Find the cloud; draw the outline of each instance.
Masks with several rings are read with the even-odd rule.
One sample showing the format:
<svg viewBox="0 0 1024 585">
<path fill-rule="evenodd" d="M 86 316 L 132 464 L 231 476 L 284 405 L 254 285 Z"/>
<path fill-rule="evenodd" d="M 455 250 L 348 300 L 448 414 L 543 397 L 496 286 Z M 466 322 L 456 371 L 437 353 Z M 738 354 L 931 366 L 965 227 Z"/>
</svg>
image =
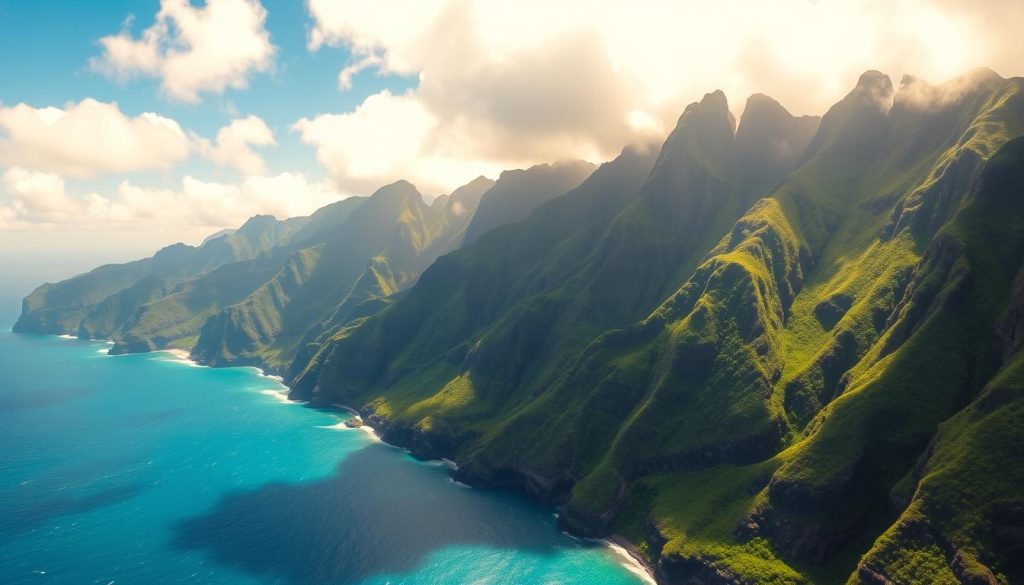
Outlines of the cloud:
<svg viewBox="0 0 1024 585">
<path fill-rule="evenodd" d="M 16 223 L 26 226 L 35 223 L 56 223 L 70 220 L 79 217 L 84 208 L 82 202 L 73 199 L 67 195 L 64 180 L 54 174 L 27 170 L 20 167 L 13 167 L 3 173 L 3 189 L 10 197 L 7 205 L 0 207 L 0 226 Z"/>
<path fill-rule="evenodd" d="M 325 45 L 348 44 L 358 51 L 376 47 L 395 47 L 422 35 L 424 28 L 430 26 L 445 7 L 446 2 L 434 0 L 392 0 L 381 2 L 364 2 L 357 0 L 307 0 L 307 7 L 314 19 L 314 24 L 309 34 L 309 48 L 314 51 Z M 410 71 L 413 64 L 396 63 Z"/>
<path fill-rule="evenodd" d="M 375 67 L 380 68 L 383 62 L 379 55 L 374 54 L 370 54 L 361 57 L 357 60 L 343 67 L 338 76 L 338 86 L 340 90 L 345 91 L 352 89 L 353 77 L 364 70 Z"/>
<path fill-rule="evenodd" d="M 449 152 L 445 147 L 429 145 L 431 135 L 437 128 L 438 120 L 413 94 L 393 95 L 387 90 L 368 97 L 355 111 L 344 114 L 328 114 L 299 120 L 292 129 L 300 133 L 301 141 L 314 147 L 318 161 L 329 170 L 337 182 L 348 191 L 366 193 L 398 178 L 407 178 L 425 192 L 437 192 L 448 185 L 452 177 L 470 175 L 482 168 L 494 175 L 502 168 L 482 160 L 467 160 L 461 151 Z M 447 146 L 456 149 L 458 145 L 453 142 Z M 449 136 L 456 142 L 462 138 Z"/>
<path fill-rule="evenodd" d="M 328 182 L 312 181 L 302 174 L 284 173 L 272 176 L 251 176 L 236 184 L 209 182 L 186 175 L 176 189 L 146 187 L 127 180 L 121 182 L 111 195 L 92 192 L 72 194 L 58 175 L 13 167 L 3 174 L 3 194 L 0 198 L 0 228 L 6 230 L 52 228 L 114 232 L 144 232 L 148 230 L 199 228 L 201 232 L 236 226 L 255 214 L 269 214 L 281 218 L 306 215 L 322 206 L 345 197 Z"/>
<path fill-rule="evenodd" d="M 91 178 L 99 175 L 151 170 L 167 170 L 188 159 L 192 153 L 197 152 L 222 167 L 235 169 L 246 175 L 260 175 L 266 172 L 265 160 L 252 148 L 276 145 L 273 132 L 261 118 L 252 115 L 233 120 L 219 130 L 213 141 L 183 129 L 175 120 L 150 112 L 130 117 L 121 112 L 116 103 L 104 103 L 88 98 L 78 103 L 67 104 L 64 108 L 48 107 L 37 108 L 23 103 L 10 107 L 0 106 L 0 167 L 17 166 L 77 178 Z"/>
<path fill-rule="evenodd" d="M 282 173 L 274 176 L 251 176 L 236 184 L 204 181 L 186 174 L 178 189 L 149 188 L 127 181 L 121 182 L 112 198 L 90 193 L 87 198 L 91 216 L 98 225 L 106 223 L 133 224 L 140 222 L 218 228 L 237 226 L 253 215 L 267 214 L 282 218 L 306 215 L 327 204 L 345 198 L 328 183 L 312 181 L 299 173 Z"/>
<path fill-rule="evenodd" d="M 139 75 L 160 78 L 164 92 L 173 99 L 195 103 L 203 92 L 222 94 L 227 88 L 238 89 L 247 87 L 249 78 L 253 73 L 267 71 L 272 67 L 276 49 L 265 26 L 267 12 L 258 0 L 207 0 L 203 7 L 195 7 L 187 0 L 161 0 L 154 24 L 135 37 L 128 28 L 131 23 L 130 17 L 121 33 L 100 38 L 103 53 L 89 61 L 92 69 L 113 78 L 125 80 Z"/>
<path fill-rule="evenodd" d="M 354 57 L 339 75 L 339 86 L 348 87 L 355 73 L 375 67 L 380 73 L 419 76 L 418 88 L 402 96 L 379 92 L 352 111 L 302 120 L 296 126 L 305 141 L 316 147 L 319 159 L 339 182 L 375 176 L 390 179 L 410 174 L 451 187 L 479 173 L 484 166 L 526 164 L 565 157 L 606 158 L 642 133 L 667 133 L 686 104 L 717 88 L 725 91 L 737 109 L 752 92 L 768 93 L 796 113 L 819 114 L 850 90 L 863 70 L 879 69 L 897 77 L 908 72 L 935 83 L 985 64 L 1008 76 L 1024 72 L 1018 37 L 1024 22 L 1024 4 L 1016 0 L 994 0 L 982 3 L 963 0 L 728 0 L 712 3 L 701 0 L 622 0 L 609 2 L 526 0 L 512 3 L 501 0 L 307 0 L 313 21 L 308 40 L 310 50 L 344 45 Z M 361 142 L 375 143 L 376 159 L 370 164 L 357 152 Z M 413 126 L 406 128 L 384 114 L 384 110 L 406 113 Z M 412 151 L 425 160 L 421 165 L 409 162 Z M 393 151 L 380 147 L 385 140 L 394 146 Z"/>
<path fill-rule="evenodd" d="M 35 108 L 24 103 L 9 107 L 0 106 L 0 166 L 20 166 L 75 177 L 89 177 L 104 173 L 117 173 L 156 169 L 168 169 L 190 156 L 189 139 L 178 123 L 171 119 L 149 112 L 133 117 L 124 115 L 115 103 L 103 103 L 89 98 L 77 103 L 70 103 L 62 109 L 53 107 Z"/>
<path fill-rule="evenodd" d="M 197 151 L 220 166 L 233 168 L 243 173 L 253 175 L 264 174 L 266 170 L 265 160 L 251 148 L 277 144 L 272 131 L 261 118 L 251 115 L 244 118 L 235 119 L 219 130 L 214 143 L 200 137 L 195 138 Z"/>
</svg>

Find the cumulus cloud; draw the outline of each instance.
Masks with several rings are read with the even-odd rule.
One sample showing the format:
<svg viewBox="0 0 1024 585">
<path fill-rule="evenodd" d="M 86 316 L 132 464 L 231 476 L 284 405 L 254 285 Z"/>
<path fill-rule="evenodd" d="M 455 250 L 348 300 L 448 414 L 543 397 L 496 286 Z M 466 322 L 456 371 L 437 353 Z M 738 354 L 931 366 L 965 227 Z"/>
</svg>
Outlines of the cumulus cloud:
<svg viewBox="0 0 1024 585">
<path fill-rule="evenodd" d="M 222 93 L 229 88 L 237 89 L 246 87 L 251 74 L 268 70 L 272 67 L 276 49 L 265 26 L 267 12 L 258 0 L 207 0 L 203 6 L 194 6 L 187 0 L 161 0 L 154 24 L 146 29 L 136 38 L 128 28 L 130 17 L 121 33 L 100 38 L 103 53 L 90 61 L 94 70 L 114 78 L 123 80 L 139 75 L 160 78 L 164 92 L 173 99 L 194 103 L 203 92 Z"/>
<path fill-rule="evenodd" d="M 728 0 L 712 3 L 696 0 L 564 1 L 441 0 L 307 0 L 313 23 L 308 38 L 310 50 L 343 45 L 354 55 L 352 61 L 339 75 L 339 86 L 348 87 L 355 73 L 374 67 L 381 73 L 419 76 L 419 87 L 406 95 L 376 94 L 353 111 L 299 121 L 296 128 L 337 180 L 361 182 L 371 176 L 434 181 L 449 188 L 481 171 L 484 164 L 507 166 L 567 157 L 605 158 L 640 133 L 666 133 L 686 104 L 715 89 L 723 89 L 737 109 L 752 92 L 769 93 L 797 114 L 819 114 L 850 90 L 864 69 L 879 69 L 898 77 L 907 72 L 937 83 L 977 66 L 990 66 L 1006 76 L 1024 73 L 1017 37 L 1024 24 L 1024 2 L 1003 0 L 981 3 L 965 0 Z M 359 155 L 359 143 L 392 143 L 394 150 L 380 148 L 372 165 Z M 382 114 L 388 108 L 404 112 L 415 122 L 405 128 Z M 409 161 L 414 151 L 421 162 Z"/>
<path fill-rule="evenodd" d="M 216 138 L 213 142 L 196 136 L 196 146 L 200 153 L 220 166 L 233 168 L 243 173 L 255 175 L 265 173 L 266 167 L 264 159 L 252 148 L 269 146 L 277 144 L 272 131 L 262 119 L 253 115 L 242 118 L 235 119 L 218 131 Z"/>
<path fill-rule="evenodd" d="M 67 195 L 64 180 L 54 174 L 28 170 L 20 167 L 13 167 L 4 172 L 3 179 L 4 190 L 9 196 L 8 204 L 0 208 L 0 217 L 7 222 L 29 225 L 36 223 L 56 223 L 71 220 L 79 216 L 84 208 L 82 202 L 73 199 Z"/>
<path fill-rule="evenodd" d="M 124 115 L 115 103 L 102 103 L 90 98 L 77 103 L 71 103 L 62 108 L 51 107 L 37 108 L 24 104 L 7 107 L 0 106 L 0 166 L 20 166 L 75 177 L 89 177 L 99 174 L 170 168 L 190 155 L 190 142 L 188 136 L 174 120 L 149 112 L 133 117 Z"/>
<path fill-rule="evenodd" d="M 305 215 L 331 202 L 344 198 L 329 182 L 311 180 L 302 174 L 284 173 L 272 176 L 251 176 L 236 184 L 204 181 L 188 175 L 182 179 L 179 187 L 172 189 L 149 187 L 123 180 L 110 195 L 91 192 L 77 194 L 70 192 L 62 179 L 57 175 L 13 167 L 4 172 L 0 200 L 0 228 L 7 230 L 47 227 L 101 230 L 107 232 L 161 230 L 168 228 L 198 228 L 205 231 L 237 226 L 253 215 L 268 214 L 281 218 Z"/>
<path fill-rule="evenodd" d="M 368 192 L 397 178 L 408 178 L 424 192 L 438 192 L 448 185 L 450 177 L 486 173 L 495 174 L 502 169 L 499 165 L 477 158 L 467 159 L 465 151 L 459 149 L 457 143 L 462 137 L 449 135 L 450 142 L 445 145 L 430 145 L 431 137 L 437 129 L 439 119 L 411 93 L 396 95 L 384 91 L 367 98 L 355 111 L 344 114 L 328 114 L 300 120 L 292 128 L 300 134 L 301 140 L 315 148 L 318 161 L 325 166 L 345 189 L 352 192 Z"/>
</svg>

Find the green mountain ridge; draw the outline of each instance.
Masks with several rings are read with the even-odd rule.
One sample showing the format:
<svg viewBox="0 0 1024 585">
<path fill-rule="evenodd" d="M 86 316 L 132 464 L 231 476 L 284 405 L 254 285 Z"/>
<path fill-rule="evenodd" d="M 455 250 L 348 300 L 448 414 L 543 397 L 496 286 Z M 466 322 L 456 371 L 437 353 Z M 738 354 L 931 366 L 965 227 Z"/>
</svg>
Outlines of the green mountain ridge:
<svg viewBox="0 0 1024 585">
<path fill-rule="evenodd" d="M 295 397 L 355 405 L 389 438 L 425 456 L 450 456 L 460 463 L 460 478 L 483 485 L 515 485 L 565 504 L 561 521 L 575 532 L 596 535 L 618 532 L 641 544 L 666 582 L 930 582 L 934 573 L 953 576 L 968 557 L 975 572 L 1009 583 L 1014 556 L 944 540 L 936 564 L 901 541 L 883 549 L 897 552 L 879 568 L 889 517 L 911 500 L 916 480 L 908 475 L 940 425 L 973 400 L 999 364 L 978 347 L 989 347 L 998 311 L 966 316 L 941 308 L 944 282 L 962 278 L 962 255 L 945 256 L 948 238 L 972 208 L 982 171 L 998 149 L 1023 131 L 1021 82 L 972 72 L 971 91 L 947 101 L 947 87 L 931 88 L 911 79 L 895 92 L 887 76 L 869 71 L 850 95 L 827 113 L 812 140 L 805 126 L 793 120 L 790 132 L 807 146 L 773 174 L 738 163 L 745 148 L 728 147 L 732 134 L 724 97 L 713 93 L 685 113 L 637 198 L 611 218 L 590 260 L 559 256 L 562 283 L 542 292 L 531 279 L 549 273 L 542 260 L 525 260 L 524 284 L 490 284 L 496 266 L 507 274 L 510 260 L 485 247 L 487 237 L 436 263 L 412 290 L 387 309 L 335 337 L 318 366 L 294 380 Z M 977 239 L 972 247 L 1004 246 L 1008 258 L 1019 257 L 1021 245 Z M 510 288 L 517 291 L 511 307 L 498 309 L 490 294 Z M 930 352 L 964 354 L 938 368 Z M 1014 205 L 1007 204 L 1008 217 L 991 225 L 1020 225 Z M 1011 443 L 1000 450 L 1003 461 L 1022 464 Z M 1020 490 L 1006 481 L 1003 497 L 1020 503 Z M 900 506 L 895 491 L 910 490 Z M 711 250 L 687 259 L 686 250 Z M 755 134 L 740 127 L 734 139 Z M 998 308 L 1000 296 L 981 304 Z M 972 387 L 964 373 L 976 372 Z"/>
<path fill-rule="evenodd" d="M 243 300 L 225 307 L 203 326 L 193 351 L 198 358 L 213 364 L 238 363 L 289 363 L 310 326 L 327 327 L 334 321 L 345 322 L 349 314 L 363 303 L 382 299 L 408 286 L 437 255 L 444 252 L 462 230 L 483 194 L 493 183 L 487 180 L 478 180 L 452 193 L 451 198 L 437 199 L 429 207 L 412 184 L 401 182 L 380 189 L 355 211 L 344 227 L 315 247 L 302 249 L 291 256 L 279 272 Z"/>
<path fill-rule="evenodd" d="M 488 190 L 466 229 L 464 243 L 475 241 L 483 234 L 501 225 L 520 221 L 541 204 L 557 196 L 563 195 L 577 186 L 592 173 L 595 167 L 591 164 L 581 161 L 565 161 L 547 165 L 539 165 L 526 170 L 504 171 L 494 189 Z"/>
<path fill-rule="evenodd" d="M 1024 357 L 1024 82 L 979 69 L 937 87 L 907 76 L 896 88 L 883 73 L 866 72 L 852 91 L 821 118 L 795 117 L 765 95 L 751 95 L 737 126 L 721 91 L 687 107 L 662 147 L 638 144 L 595 170 L 577 162 L 505 173 L 496 184 L 478 180 L 428 205 L 408 182 L 386 186 L 346 214 L 333 206 L 290 224 L 254 218 L 262 228 L 215 259 L 174 246 L 138 263 L 106 267 L 30 294 L 17 329 L 114 337 L 116 352 L 179 346 L 212 365 L 257 364 L 284 372 L 293 398 L 354 407 L 387 439 L 422 457 L 452 457 L 459 465 L 457 478 L 476 485 L 513 486 L 562 505 L 559 523 L 578 535 L 624 535 L 650 563 L 661 583 L 1012 583 L 1024 580 Z"/>
<path fill-rule="evenodd" d="M 42 285 L 24 299 L 22 314 L 12 329 L 23 332 L 70 333 L 89 338 L 106 338 L 112 335 L 116 326 L 141 303 L 155 297 L 161 286 L 199 275 L 227 264 L 251 259 L 283 242 L 302 229 L 306 222 L 306 218 L 296 218 L 280 221 L 268 216 L 255 216 L 237 230 L 208 238 L 198 247 L 176 244 L 163 248 L 150 258 L 129 263 L 106 265 L 59 283 Z M 133 292 L 127 291 L 135 284 L 141 285 Z M 110 298 L 117 293 L 122 293 L 118 299 Z"/>
</svg>

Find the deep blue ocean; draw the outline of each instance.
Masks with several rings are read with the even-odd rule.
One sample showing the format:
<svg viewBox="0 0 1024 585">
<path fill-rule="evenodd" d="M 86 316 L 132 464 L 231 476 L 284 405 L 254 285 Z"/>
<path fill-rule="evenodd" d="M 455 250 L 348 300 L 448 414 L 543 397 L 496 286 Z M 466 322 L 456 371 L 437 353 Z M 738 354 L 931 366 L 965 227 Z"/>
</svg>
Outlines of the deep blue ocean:
<svg viewBox="0 0 1024 585">
<path fill-rule="evenodd" d="M 21 335 L 0 331 L 0 584 L 152 585 L 177 583 L 240 584 L 634 584 L 643 582 L 607 547 L 579 542 L 557 531 L 552 509 L 515 494 L 467 488 L 451 482 L 446 466 L 416 460 L 363 431 L 343 428 L 344 413 L 319 411 L 283 400 L 283 387 L 250 368 L 214 369 L 194 366 L 167 353 L 108 357 L 106 344 L 49 336 Z"/>
</svg>

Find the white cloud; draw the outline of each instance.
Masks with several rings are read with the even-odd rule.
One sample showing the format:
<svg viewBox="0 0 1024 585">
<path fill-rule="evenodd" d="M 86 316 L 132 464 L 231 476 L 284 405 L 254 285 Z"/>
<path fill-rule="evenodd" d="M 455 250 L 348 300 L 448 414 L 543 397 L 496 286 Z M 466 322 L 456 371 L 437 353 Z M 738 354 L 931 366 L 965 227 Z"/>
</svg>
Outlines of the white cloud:
<svg viewBox="0 0 1024 585">
<path fill-rule="evenodd" d="M 117 34 L 104 37 L 99 40 L 104 52 L 90 61 L 93 69 L 114 78 L 125 79 L 138 75 L 161 78 L 163 92 L 177 100 L 195 102 L 203 92 L 222 93 L 229 88 L 245 88 L 252 73 L 267 71 L 272 67 L 276 50 L 265 27 L 267 12 L 258 0 L 207 0 L 204 6 L 195 7 L 187 0 L 161 0 L 155 22 L 137 38 L 126 28 Z"/>
<path fill-rule="evenodd" d="M 0 207 L 0 217 L 7 221 L 0 221 L 0 225 L 17 222 L 27 225 L 34 223 L 53 223 L 72 220 L 79 217 L 84 208 L 81 201 L 76 201 L 67 195 L 64 180 L 54 174 L 27 170 L 20 167 L 12 167 L 3 173 L 3 186 L 10 199 L 8 205 Z"/>
<path fill-rule="evenodd" d="M 115 103 L 103 103 L 89 98 L 77 103 L 70 103 L 62 109 L 53 107 L 37 108 L 24 104 L 7 107 L 0 106 L 0 166 L 20 166 L 75 177 L 88 177 L 104 173 L 115 173 L 154 169 L 168 169 L 188 157 L 190 152 L 189 139 L 175 120 L 148 112 L 131 118 L 123 114 Z"/>
<path fill-rule="evenodd" d="M 272 176 L 251 176 L 236 184 L 203 181 L 188 175 L 183 178 L 179 189 L 159 189 L 144 187 L 125 180 L 119 185 L 114 196 L 109 198 L 94 194 L 88 195 L 90 215 L 102 222 L 129 223 L 146 222 L 215 228 L 237 226 L 253 215 L 268 214 L 281 218 L 306 215 L 331 202 L 344 198 L 330 183 L 311 181 L 302 174 L 283 173 Z"/>
<path fill-rule="evenodd" d="M 310 119 L 301 119 L 292 128 L 301 134 L 302 141 L 316 148 L 317 158 L 348 191 L 367 192 L 398 178 L 407 178 L 425 192 L 438 192 L 446 186 L 452 177 L 480 172 L 481 167 L 494 174 L 501 168 L 480 160 L 467 160 L 456 153 L 449 155 L 444 147 L 432 147 L 427 144 L 439 121 L 413 94 L 397 95 L 384 91 L 367 98 L 354 112 L 337 115 L 320 115 Z"/>
<path fill-rule="evenodd" d="M 685 105 L 716 89 L 724 90 L 737 110 L 749 94 L 761 91 L 774 97 L 796 113 L 819 114 L 849 91 L 863 70 L 880 69 L 896 77 L 908 72 L 933 82 L 945 81 L 975 66 L 990 66 L 1005 75 L 1024 74 L 1024 55 L 1019 50 L 1019 32 L 1024 26 L 1024 4 L 1017 0 L 994 0 L 982 3 L 965 0 L 728 0 L 621 0 L 597 3 L 585 0 L 474 0 L 307 0 L 313 23 L 308 39 L 311 51 L 327 46 L 346 46 L 354 58 L 339 74 L 339 86 L 346 89 L 355 73 L 374 67 L 383 73 L 419 76 L 419 87 L 404 96 L 377 93 L 353 111 L 301 121 L 296 126 L 305 141 L 317 148 L 318 157 L 339 183 L 374 176 L 386 180 L 410 174 L 443 183 L 447 189 L 476 174 L 483 165 L 523 164 L 563 157 L 606 158 L 638 134 L 670 129 Z M 364 160 L 360 144 L 373 144 L 374 161 Z M 386 111 L 410 122 L 411 128 L 400 125 Z M 411 152 L 425 161 L 411 164 Z"/>
<path fill-rule="evenodd" d="M 264 174 L 266 170 L 265 160 L 251 147 L 271 146 L 276 144 L 272 131 L 262 119 L 253 115 L 236 119 L 219 130 L 214 142 L 196 136 L 196 146 L 200 153 L 220 166 L 233 168 L 250 175 Z"/>
<path fill-rule="evenodd" d="M 383 2 L 362 2 L 358 0 L 307 0 L 307 7 L 314 19 L 314 25 L 309 34 L 309 48 L 314 51 L 325 45 L 350 44 L 355 50 L 364 50 L 379 46 L 388 48 L 412 41 L 423 33 L 424 28 L 429 27 L 445 7 L 446 2 L 435 0 L 391 0 Z M 399 63 L 401 67 L 408 69 L 412 64 Z"/>
<path fill-rule="evenodd" d="M 266 172 L 266 162 L 253 148 L 276 145 L 273 132 L 261 118 L 253 115 L 233 120 L 218 130 L 213 141 L 185 130 L 174 120 L 149 111 L 133 118 L 122 113 L 116 103 L 104 103 L 88 98 L 78 103 L 67 104 L 64 108 L 48 107 L 38 108 L 25 104 L 8 107 L 0 106 L 0 166 L 18 166 L 78 178 L 91 178 L 99 175 L 151 170 L 167 170 L 186 160 L 195 151 L 222 167 L 235 169 L 246 175 L 260 175 Z"/>
<path fill-rule="evenodd" d="M 134 232 L 195 228 L 205 231 L 237 226 L 253 215 L 268 214 L 281 218 L 306 215 L 327 204 L 345 197 L 328 182 L 310 180 L 302 174 L 284 173 L 272 176 L 251 176 L 236 184 L 203 181 L 186 175 L 177 189 L 146 187 L 127 180 L 121 182 L 113 193 L 107 195 L 94 192 L 78 194 L 69 193 L 64 181 L 57 175 L 13 167 L 3 174 L 3 192 L 6 197 L 0 197 L 0 226 L 3 230 L 49 228 Z"/>
<path fill-rule="evenodd" d="M 338 76 L 338 86 L 340 90 L 345 91 L 352 89 L 353 77 L 363 71 L 372 68 L 380 68 L 384 62 L 382 58 L 378 55 L 372 53 L 359 58 L 341 69 Z"/>
</svg>

